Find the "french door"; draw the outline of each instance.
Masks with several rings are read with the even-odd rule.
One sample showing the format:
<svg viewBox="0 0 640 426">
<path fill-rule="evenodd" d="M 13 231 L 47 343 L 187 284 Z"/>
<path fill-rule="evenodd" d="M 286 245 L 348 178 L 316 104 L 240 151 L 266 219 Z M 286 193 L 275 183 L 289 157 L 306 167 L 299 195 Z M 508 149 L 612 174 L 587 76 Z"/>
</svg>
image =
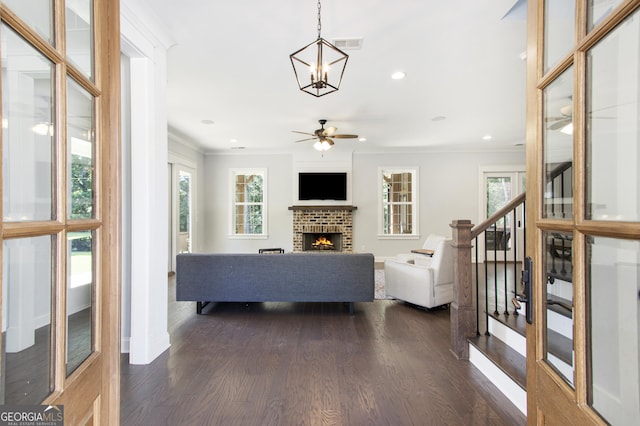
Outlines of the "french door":
<svg viewBox="0 0 640 426">
<path fill-rule="evenodd" d="M 512 212 L 500 220 L 485 232 L 486 239 L 479 241 L 485 246 L 486 250 L 480 250 L 479 253 L 486 253 L 486 261 L 513 261 L 516 255 L 520 261 L 524 252 L 524 214 L 522 206 L 518 206 L 515 213 Z M 516 196 L 525 191 L 525 173 L 524 169 L 520 171 L 483 171 L 482 176 L 482 209 L 480 222 L 488 218 L 506 205 Z"/>
<path fill-rule="evenodd" d="M 636 0 L 529 0 L 528 5 L 527 195 L 527 245 L 533 259 L 533 322 L 527 329 L 528 424 L 636 424 L 640 416 L 640 197 L 640 2 Z"/>
<path fill-rule="evenodd" d="M 0 247 L 2 302 L 2 338 L 0 356 L 0 404 L 4 406 L 54 406 L 53 410 L 64 415 L 65 424 L 117 424 L 119 417 L 119 285 L 120 273 L 119 48 L 119 4 L 117 0 L 3 0 L 0 6 L 2 153 L 2 243 Z"/>
</svg>

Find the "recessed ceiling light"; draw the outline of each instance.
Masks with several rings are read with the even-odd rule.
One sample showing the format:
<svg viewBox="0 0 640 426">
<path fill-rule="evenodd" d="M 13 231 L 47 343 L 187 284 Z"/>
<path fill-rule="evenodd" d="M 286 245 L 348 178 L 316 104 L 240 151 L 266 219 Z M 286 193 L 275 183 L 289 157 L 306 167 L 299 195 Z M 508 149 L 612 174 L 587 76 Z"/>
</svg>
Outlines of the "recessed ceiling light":
<svg viewBox="0 0 640 426">
<path fill-rule="evenodd" d="M 407 74 L 401 71 L 397 71 L 392 74 L 391 78 L 395 80 L 399 80 L 405 78 Z"/>
<path fill-rule="evenodd" d="M 488 134 L 484 136 L 481 138 L 484 140 L 491 140 L 492 138 L 492 136 Z"/>
<path fill-rule="evenodd" d="M 358 140 L 361 142 L 365 142 L 367 141 L 366 137 L 360 137 Z"/>
<path fill-rule="evenodd" d="M 205 119 L 201 120 L 202 125 L 203 124 L 210 125 L 214 124 L 214 121 L 210 119 Z"/>
<path fill-rule="evenodd" d="M 238 141 L 237 139 L 236 139 L 231 139 L 230 142 L 234 144 L 239 142 Z"/>
</svg>

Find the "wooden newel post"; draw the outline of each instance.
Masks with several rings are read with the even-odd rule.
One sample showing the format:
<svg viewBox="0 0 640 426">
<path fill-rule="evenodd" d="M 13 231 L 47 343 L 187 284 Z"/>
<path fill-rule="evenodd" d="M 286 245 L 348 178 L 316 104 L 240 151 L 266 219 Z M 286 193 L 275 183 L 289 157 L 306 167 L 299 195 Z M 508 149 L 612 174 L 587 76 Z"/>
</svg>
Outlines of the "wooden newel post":
<svg viewBox="0 0 640 426">
<path fill-rule="evenodd" d="M 471 234 L 472 225 L 470 220 L 454 220 L 451 224 L 454 267 L 453 301 L 450 306 L 451 350 L 458 359 L 468 359 L 469 355 L 467 338 L 476 336 L 476 308 L 473 297 L 472 281 L 471 254 L 472 243 Z"/>
</svg>

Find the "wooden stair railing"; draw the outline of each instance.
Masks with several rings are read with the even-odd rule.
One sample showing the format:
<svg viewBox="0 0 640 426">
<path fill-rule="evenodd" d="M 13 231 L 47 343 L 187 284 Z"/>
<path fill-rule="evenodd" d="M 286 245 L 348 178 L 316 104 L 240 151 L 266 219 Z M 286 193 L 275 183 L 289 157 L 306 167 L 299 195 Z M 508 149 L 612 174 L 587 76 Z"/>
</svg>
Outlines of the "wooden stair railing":
<svg viewBox="0 0 640 426">
<path fill-rule="evenodd" d="M 507 235 L 506 223 L 508 214 L 513 214 L 513 224 L 519 223 L 516 217 L 516 210 L 520 205 L 525 203 L 526 196 L 523 192 L 487 219 L 474 227 L 469 220 L 454 220 L 451 225 L 452 229 L 452 241 L 454 260 L 454 299 L 451 305 L 450 313 L 451 317 L 451 350 L 458 359 L 468 359 L 468 338 L 480 335 L 479 299 L 479 278 L 480 273 L 478 265 L 480 236 L 485 235 L 485 259 L 486 261 L 487 243 L 486 230 L 494 229 L 494 239 L 493 243 L 494 263 L 493 314 L 498 315 L 499 294 L 497 277 L 498 273 L 498 243 L 496 238 L 499 228 L 496 224 L 504 218 L 503 235 Z M 509 315 L 508 308 L 509 302 L 507 282 L 507 240 L 504 238 L 502 246 L 504 266 L 504 283 L 503 288 L 504 315 Z M 517 249 L 518 245 L 516 232 L 511 232 L 511 245 L 514 251 L 513 260 L 513 271 L 516 275 L 520 271 L 516 266 L 518 259 Z M 488 275 L 487 262 L 485 261 L 485 316 L 489 315 L 490 308 L 488 283 L 486 279 Z M 472 250 L 475 246 L 476 270 L 474 274 L 472 270 Z M 519 283 L 519 278 L 514 275 L 512 283 Z M 517 293 L 514 285 L 512 292 Z M 475 274 L 475 293 L 474 290 L 474 276 Z"/>
</svg>

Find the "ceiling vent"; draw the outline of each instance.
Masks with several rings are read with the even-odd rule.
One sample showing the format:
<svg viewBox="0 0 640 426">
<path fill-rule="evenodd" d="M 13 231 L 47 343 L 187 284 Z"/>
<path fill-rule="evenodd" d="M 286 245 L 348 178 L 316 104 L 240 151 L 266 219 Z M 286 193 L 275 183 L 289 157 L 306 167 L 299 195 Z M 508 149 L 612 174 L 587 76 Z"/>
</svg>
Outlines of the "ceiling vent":
<svg viewBox="0 0 640 426">
<path fill-rule="evenodd" d="M 339 39 L 334 39 L 334 44 L 338 49 L 343 50 L 357 50 L 362 48 L 363 38 L 343 38 Z"/>
</svg>

